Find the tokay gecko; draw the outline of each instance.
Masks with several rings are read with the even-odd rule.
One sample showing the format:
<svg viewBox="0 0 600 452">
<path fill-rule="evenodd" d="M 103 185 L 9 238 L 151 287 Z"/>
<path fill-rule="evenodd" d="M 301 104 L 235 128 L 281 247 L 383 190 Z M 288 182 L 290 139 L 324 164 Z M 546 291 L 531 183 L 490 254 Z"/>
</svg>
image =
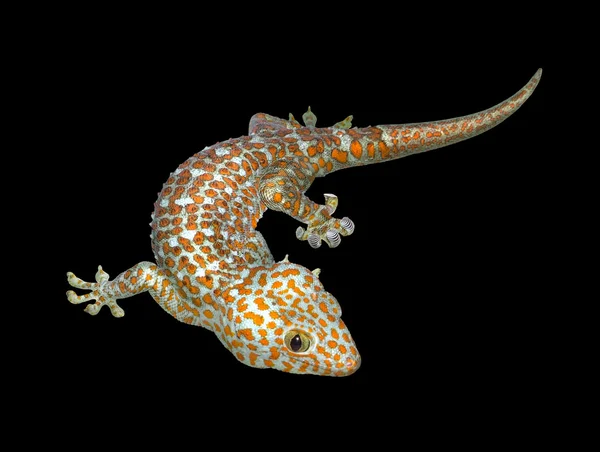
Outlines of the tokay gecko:
<svg viewBox="0 0 600 452">
<path fill-rule="evenodd" d="M 224 346 L 242 363 L 258 368 L 273 368 L 286 372 L 336 376 L 350 375 L 360 367 L 361 358 L 349 331 L 341 318 L 341 309 L 336 298 L 325 289 L 319 279 L 319 269 L 311 271 L 288 260 L 275 261 L 263 237 L 255 228 L 266 209 L 283 212 L 304 224 L 297 229 L 296 236 L 316 249 L 324 242 L 330 247 L 338 247 L 342 237 L 352 234 L 355 226 L 350 219 L 333 217 L 339 200 L 332 194 L 324 194 L 324 205 L 311 200 L 304 194 L 315 179 L 341 169 L 387 161 L 453 144 L 483 133 L 509 117 L 530 97 L 541 77 L 541 68 L 522 89 L 504 102 L 479 113 L 441 121 L 360 128 L 351 128 L 352 115 L 331 127 L 316 128 L 317 117 L 309 109 L 303 116 L 304 127 L 290 115 L 287 121 L 260 112 L 250 119 L 249 135 L 215 144 L 193 155 L 173 172 L 164 185 L 154 206 L 151 224 L 151 243 L 156 262 L 141 262 L 112 279 L 99 265 L 94 282 L 84 282 L 69 271 L 67 275 L 70 286 L 92 291 L 82 296 L 68 290 L 67 297 L 71 303 L 95 302 L 84 309 L 94 316 L 106 304 L 115 318 L 125 315 L 117 300 L 147 291 L 162 308 L 181 322 L 201 326 L 215 333 Z"/>
</svg>

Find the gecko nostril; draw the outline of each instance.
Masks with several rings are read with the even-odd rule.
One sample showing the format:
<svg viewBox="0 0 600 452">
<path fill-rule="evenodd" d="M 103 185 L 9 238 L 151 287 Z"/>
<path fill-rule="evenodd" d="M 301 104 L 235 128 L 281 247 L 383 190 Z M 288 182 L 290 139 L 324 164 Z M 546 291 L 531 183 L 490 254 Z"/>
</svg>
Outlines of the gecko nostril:
<svg viewBox="0 0 600 452">
<path fill-rule="evenodd" d="M 349 374 L 354 373 L 359 368 L 361 364 L 361 360 L 360 356 L 355 357 L 357 358 L 348 358 L 346 361 L 346 367 L 347 369 Z"/>
</svg>

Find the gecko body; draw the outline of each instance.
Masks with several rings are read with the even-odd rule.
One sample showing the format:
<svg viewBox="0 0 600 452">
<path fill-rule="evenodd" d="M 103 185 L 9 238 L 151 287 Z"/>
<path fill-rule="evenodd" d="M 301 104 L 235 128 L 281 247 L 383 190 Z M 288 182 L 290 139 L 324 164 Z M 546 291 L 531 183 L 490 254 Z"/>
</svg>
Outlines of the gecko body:
<svg viewBox="0 0 600 452">
<path fill-rule="evenodd" d="M 81 297 L 70 290 L 66 294 L 72 304 L 96 300 L 85 309 L 94 316 L 106 304 L 116 318 L 125 315 L 117 300 L 147 291 L 161 307 L 179 321 L 203 327 L 213 332 L 227 349 L 242 363 L 259 368 L 274 368 L 286 372 L 338 376 L 350 375 L 360 367 L 361 359 L 351 334 L 341 318 L 341 308 L 335 297 L 327 292 L 319 280 L 319 269 L 311 271 L 286 259 L 276 262 L 256 225 L 267 208 L 286 213 L 305 225 L 297 229 L 296 236 L 316 249 L 324 242 L 331 247 L 339 246 L 342 237 L 352 234 L 355 225 L 349 218 L 334 218 L 338 197 L 326 193 L 323 205 L 313 201 L 304 195 L 314 179 L 341 169 L 391 160 L 453 144 L 483 133 L 509 117 L 529 98 L 542 76 L 540 69 L 524 88 L 502 103 L 479 113 L 446 120 L 412 124 L 351 128 L 351 116 L 329 128 L 316 128 L 316 115 L 309 110 L 303 115 L 304 127 L 290 115 L 288 121 L 259 112 L 251 118 L 248 135 L 210 146 L 192 156 L 174 171 L 164 185 L 155 204 L 151 225 L 151 242 L 156 262 L 141 262 L 112 279 L 99 266 L 95 283 L 84 282 L 72 273 L 67 274 L 70 286 L 91 291 Z"/>
</svg>

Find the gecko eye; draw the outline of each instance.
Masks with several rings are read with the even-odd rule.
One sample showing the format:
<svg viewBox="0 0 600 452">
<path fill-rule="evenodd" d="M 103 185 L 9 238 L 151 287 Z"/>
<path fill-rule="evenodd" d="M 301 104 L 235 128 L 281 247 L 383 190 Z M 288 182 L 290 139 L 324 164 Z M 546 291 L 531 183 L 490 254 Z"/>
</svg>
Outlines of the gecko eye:
<svg viewBox="0 0 600 452">
<path fill-rule="evenodd" d="M 301 353 L 305 352 L 309 349 L 311 344 L 311 340 L 309 335 L 302 331 L 296 330 L 290 330 L 285 336 L 285 344 L 287 348 L 291 351 L 295 353 Z"/>
</svg>

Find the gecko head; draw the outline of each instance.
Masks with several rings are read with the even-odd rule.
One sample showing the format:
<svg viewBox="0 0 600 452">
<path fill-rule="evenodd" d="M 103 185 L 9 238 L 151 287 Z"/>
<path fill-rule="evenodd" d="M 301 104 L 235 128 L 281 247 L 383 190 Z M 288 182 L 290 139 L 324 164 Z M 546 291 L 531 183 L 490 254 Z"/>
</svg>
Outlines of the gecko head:
<svg viewBox="0 0 600 452">
<path fill-rule="evenodd" d="M 271 268 L 258 267 L 250 270 L 242 282 L 229 289 L 226 298 L 227 310 L 223 319 L 224 327 L 220 338 L 238 360 L 253 367 L 264 368 L 274 368 L 285 372 L 337 376 L 345 376 L 353 373 L 359 368 L 361 359 L 348 329 L 341 318 L 341 308 L 335 297 L 326 291 L 318 278 L 318 273 L 286 261 L 274 264 Z"/>
</svg>

